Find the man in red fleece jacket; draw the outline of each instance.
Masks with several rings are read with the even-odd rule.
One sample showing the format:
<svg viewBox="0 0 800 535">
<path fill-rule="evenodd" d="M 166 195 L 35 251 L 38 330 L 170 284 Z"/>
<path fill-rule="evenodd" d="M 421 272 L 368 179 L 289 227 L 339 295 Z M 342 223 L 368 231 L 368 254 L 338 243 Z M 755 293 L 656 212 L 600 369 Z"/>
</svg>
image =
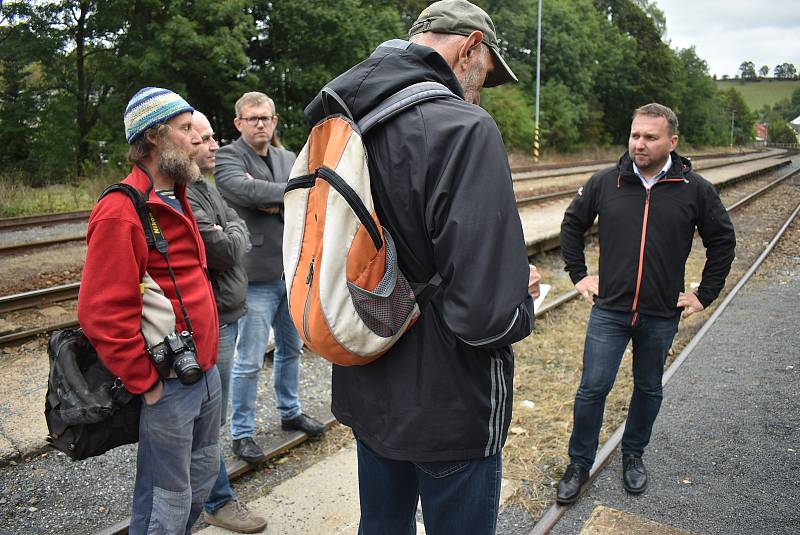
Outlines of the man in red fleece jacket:
<svg viewBox="0 0 800 535">
<path fill-rule="evenodd" d="M 193 108 L 181 97 L 168 89 L 147 87 L 134 94 L 123 116 L 133 170 L 123 182 L 139 189 L 168 244 L 168 257 L 148 247 L 143 226 L 131 200 L 124 194 L 112 193 L 100 199 L 90 218 L 87 235 L 88 246 L 78 303 L 78 317 L 82 328 L 108 369 L 119 377 L 130 392 L 143 395 L 136 478 L 130 534 L 156 533 L 187 533 L 197 519 L 218 472 L 219 460 L 218 433 L 220 402 L 220 377 L 216 368 L 218 320 L 212 286 L 207 276 L 205 252 L 200 234 L 185 195 L 186 185 L 200 175 L 194 160 L 202 140 L 192 125 Z M 180 340 L 193 339 L 199 373 L 193 382 L 175 364 L 159 373 L 150 353 L 172 333 L 178 333 Z"/>
</svg>

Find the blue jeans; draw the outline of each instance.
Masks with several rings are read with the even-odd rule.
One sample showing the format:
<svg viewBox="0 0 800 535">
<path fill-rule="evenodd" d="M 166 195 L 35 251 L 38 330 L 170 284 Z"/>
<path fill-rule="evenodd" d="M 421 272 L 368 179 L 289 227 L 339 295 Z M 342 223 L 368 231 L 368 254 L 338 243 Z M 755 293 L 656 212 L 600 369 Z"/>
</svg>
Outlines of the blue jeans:
<svg viewBox="0 0 800 535">
<path fill-rule="evenodd" d="M 220 454 L 218 446 L 220 381 L 216 367 L 212 367 L 193 385 L 184 385 L 177 379 L 165 379 L 162 397 L 152 405 L 142 404 L 139 426 L 140 431 L 132 514 L 129 531 L 131 535 L 188 534 L 199 516 L 219 469 Z"/>
<path fill-rule="evenodd" d="M 219 345 L 217 365 L 220 375 L 221 383 L 220 426 L 223 426 L 226 420 L 227 408 L 229 397 L 230 375 L 238 329 L 238 324 L 234 322 L 219 327 Z M 222 455 L 220 455 L 219 473 L 207 500 L 204 508 L 207 513 L 214 514 L 223 506 L 236 497 L 234 491 L 230 485 L 227 472 Z"/>
<path fill-rule="evenodd" d="M 253 436 L 255 432 L 255 411 L 259 377 L 268 343 L 271 327 L 275 331 L 275 349 L 273 367 L 273 381 L 277 409 L 282 419 L 291 419 L 301 414 L 298 394 L 301 341 L 290 318 L 284 281 L 279 280 L 268 283 L 252 283 L 248 285 L 247 296 L 248 313 L 239 320 L 239 335 L 232 375 L 232 385 L 231 400 L 232 406 L 231 435 L 234 440 Z"/>
<path fill-rule="evenodd" d="M 632 325 L 633 313 L 604 310 L 594 306 L 591 312 L 586 334 L 583 359 L 583 371 L 574 406 L 574 425 L 569 444 L 569 460 L 591 470 L 595 458 L 604 411 L 605 400 L 613 385 L 628 341 L 632 341 L 634 387 L 621 446 L 622 453 L 641 456 L 650 439 L 653 425 L 661 406 L 662 398 L 662 377 L 667 354 L 677 330 L 679 314 L 668 318 L 639 314 L 636 324 Z"/>
<path fill-rule="evenodd" d="M 238 334 L 238 322 L 233 322 L 220 326 L 219 332 L 219 345 L 217 362 L 216 364 L 220 374 L 221 383 L 220 426 L 224 425 L 227 418 L 227 409 L 230 398 L 231 368 L 233 362 L 237 336 Z"/>
<path fill-rule="evenodd" d="M 490 535 L 495 534 L 502 478 L 502 453 L 476 460 L 416 463 L 386 459 L 377 454 L 358 440 L 357 445 L 361 518 L 357 535 L 414 535 L 416 531 L 416 516 L 417 500 L 421 500 L 425 529 L 427 535 L 449 535 L 453 534 Z"/>
</svg>

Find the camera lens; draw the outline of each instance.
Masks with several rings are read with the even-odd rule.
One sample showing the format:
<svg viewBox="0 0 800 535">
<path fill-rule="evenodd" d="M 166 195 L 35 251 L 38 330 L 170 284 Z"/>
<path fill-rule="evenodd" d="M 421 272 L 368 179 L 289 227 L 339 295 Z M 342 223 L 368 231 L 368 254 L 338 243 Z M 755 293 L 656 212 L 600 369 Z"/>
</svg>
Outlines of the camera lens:
<svg viewBox="0 0 800 535">
<path fill-rule="evenodd" d="M 175 359 L 173 366 L 178 377 L 182 384 L 188 385 L 197 382 L 202 377 L 203 373 L 193 354 L 186 352 L 189 354 L 184 354 Z"/>
</svg>

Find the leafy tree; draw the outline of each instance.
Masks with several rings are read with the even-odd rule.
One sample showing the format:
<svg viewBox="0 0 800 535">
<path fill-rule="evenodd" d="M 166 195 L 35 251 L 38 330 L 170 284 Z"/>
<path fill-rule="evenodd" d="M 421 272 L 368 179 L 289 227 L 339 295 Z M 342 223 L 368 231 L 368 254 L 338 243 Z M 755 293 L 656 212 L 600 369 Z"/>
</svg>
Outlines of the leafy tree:
<svg viewBox="0 0 800 535">
<path fill-rule="evenodd" d="M 768 141 L 772 143 L 798 143 L 798 139 L 795 132 L 779 114 L 775 113 L 771 113 L 768 117 L 766 122 L 768 131 Z"/>
<path fill-rule="evenodd" d="M 766 78 L 768 76 L 769 72 L 769 68 L 767 65 L 763 65 L 759 70 L 759 73 L 762 78 Z"/>
<path fill-rule="evenodd" d="M 756 77 L 755 64 L 751 61 L 746 61 L 741 63 L 739 70 L 741 73 L 741 77 L 743 80 L 750 79 L 755 79 Z"/>
<path fill-rule="evenodd" d="M 800 116 L 800 88 L 796 88 L 793 92 L 791 96 L 780 101 L 773 106 L 772 111 L 776 113 L 784 119 L 784 122 L 789 122 Z"/>
<path fill-rule="evenodd" d="M 325 83 L 368 56 L 378 44 L 388 39 L 401 37 L 406 34 L 398 9 L 394 5 L 350 0 L 341 0 L 334 6 L 313 0 L 296 0 L 292 2 L 274 2 L 266 0 L 253 0 L 252 15 L 259 23 L 257 35 L 246 50 L 251 60 L 250 71 L 259 82 L 248 90 L 259 88 L 274 99 L 282 120 L 282 137 L 287 146 L 297 149 L 303 145 L 309 129 L 302 111 Z"/>
<path fill-rule="evenodd" d="M 742 145 L 750 142 L 753 138 L 753 131 L 755 123 L 755 116 L 750 110 L 740 92 L 735 88 L 731 88 L 719 94 L 728 121 L 730 121 L 731 115 L 733 115 L 733 143 L 737 145 Z M 730 136 L 730 123 L 728 123 L 728 131 Z"/>
<path fill-rule="evenodd" d="M 525 151 L 529 150 L 533 147 L 534 131 L 534 110 L 521 87 L 514 85 L 505 85 L 495 88 L 488 89 L 482 92 L 481 104 L 493 117 L 502 129 L 503 138 L 507 149 Z"/>
<path fill-rule="evenodd" d="M 775 78 L 780 79 L 791 79 L 796 78 L 797 72 L 795 65 L 787 62 L 780 64 L 775 66 L 774 70 L 774 74 Z"/>
<path fill-rule="evenodd" d="M 721 102 L 718 98 L 715 84 L 708 74 L 708 67 L 706 62 L 697 56 L 694 46 L 679 51 L 677 55 L 681 65 L 680 71 L 685 75 L 685 81 L 680 85 L 682 90 L 679 102 L 675 109 L 679 118 L 681 139 L 687 143 L 697 146 L 702 145 L 723 145 L 727 143 L 726 136 L 727 131 Z"/>
<path fill-rule="evenodd" d="M 628 137 L 631 114 L 636 107 L 654 101 L 674 108 L 679 100 L 679 86 L 675 81 L 680 75 L 675 54 L 660 38 L 659 32 L 653 21 L 631 0 L 595 0 L 595 5 L 612 23 L 611 31 L 607 31 L 603 37 L 609 43 L 608 56 L 599 60 L 605 63 L 597 76 L 597 97 L 601 102 L 605 123 L 614 143 L 625 143 Z"/>
</svg>

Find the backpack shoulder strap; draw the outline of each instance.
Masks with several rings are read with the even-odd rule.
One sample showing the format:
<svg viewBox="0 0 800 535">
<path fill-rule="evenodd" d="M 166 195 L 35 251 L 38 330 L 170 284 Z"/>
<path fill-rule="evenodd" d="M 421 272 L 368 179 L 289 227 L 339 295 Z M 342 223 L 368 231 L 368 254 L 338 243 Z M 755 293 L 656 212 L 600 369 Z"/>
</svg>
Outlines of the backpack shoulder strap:
<svg viewBox="0 0 800 535">
<path fill-rule="evenodd" d="M 126 194 L 131 201 L 141 221 L 144 231 L 147 244 L 149 249 L 155 249 L 162 253 L 166 252 L 168 244 L 155 219 L 148 208 L 143 194 L 137 189 L 129 184 L 121 183 L 116 183 L 106 188 L 100 196 L 98 201 L 107 195 L 114 192 L 120 192 Z"/>
<path fill-rule="evenodd" d="M 357 123 L 363 137 L 372 128 L 384 122 L 399 113 L 422 102 L 442 98 L 460 98 L 444 85 L 438 82 L 426 81 L 413 84 L 395 93 L 383 101 L 367 114 Z"/>
</svg>

